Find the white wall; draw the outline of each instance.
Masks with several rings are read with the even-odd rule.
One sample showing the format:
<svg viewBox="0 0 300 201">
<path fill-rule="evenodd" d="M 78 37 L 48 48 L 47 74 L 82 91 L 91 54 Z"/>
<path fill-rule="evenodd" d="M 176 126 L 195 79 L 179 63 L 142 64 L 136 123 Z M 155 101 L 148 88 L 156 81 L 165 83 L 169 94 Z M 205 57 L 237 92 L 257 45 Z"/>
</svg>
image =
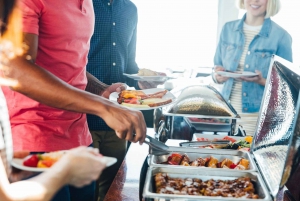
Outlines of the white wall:
<svg viewBox="0 0 300 201">
<path fill-rule="evenodd" d="M 236 0 L 218 0 L 218 18 L 217 37 L 217 43 L 215 44 L 218 44 L 219 39 L 221 31 L 223 26 L 226 22 L 231 21 L 238 19 L 239 11 L 239 10 L 236 6 Z"/>
</svg>

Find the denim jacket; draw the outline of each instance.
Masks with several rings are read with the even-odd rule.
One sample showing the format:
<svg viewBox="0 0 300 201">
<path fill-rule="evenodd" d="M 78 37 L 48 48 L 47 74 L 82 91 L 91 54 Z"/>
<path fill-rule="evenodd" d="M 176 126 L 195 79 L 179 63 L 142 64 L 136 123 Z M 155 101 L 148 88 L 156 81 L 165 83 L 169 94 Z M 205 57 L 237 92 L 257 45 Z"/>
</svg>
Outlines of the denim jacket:
<svg viewBox="0 0 300 201">
<path fill-rule="evenodd" d="M 266 78 L 268 73 L 271 57 L 274 54 L 292 62 L 292 39 L 288 32 L 283 29 L 269 18 L 266 18 L 259 34 L 254 37 L 249 46 L 247 54 L 245 59 L 244 70 L 254 72 L 258 70 L 262 72 L 262 76 Z M 214 64 L 217 65 L 222 66 L 226 69 L 232 71 L 236 71 L 242 54 L 245 41 L 245 38 L 243 32 L 243 25 L 246 15 L 246 13 L 242 19 L 226 23 L 223 27 L 220 38 L 219 44 L 218 44 L 214 59 Z M 253 82 L 242 82 L 242 107 L 243 113 L 251 113 L 259 111 L 264 90 L 264 86 L 262 86 Z M 233 78 L 231 78 L 225 82 L 222 90 L 222 94 L 225 99 L 229 100 L 233 84 Z"/>
</svg>

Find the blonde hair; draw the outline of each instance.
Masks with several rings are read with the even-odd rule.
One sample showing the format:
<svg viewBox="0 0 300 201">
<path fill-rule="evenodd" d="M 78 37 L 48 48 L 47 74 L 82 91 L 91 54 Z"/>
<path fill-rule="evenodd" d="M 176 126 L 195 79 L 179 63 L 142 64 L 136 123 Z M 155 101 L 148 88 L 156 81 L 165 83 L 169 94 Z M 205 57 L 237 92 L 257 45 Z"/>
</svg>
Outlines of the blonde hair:
<svg viewBox="0 0 300 201">
<path fill-rule="evenodd" d="M 276 15 L 279 11 L 281 7 L 281 3 L 280 0 L 268 0 L 267 5 L 266 13 L 265 18 L 271 17 Z M 238 8 L 243 9 L 245 9 L 244 0 L 237 0 L 237 4 Z"/>
</svg>

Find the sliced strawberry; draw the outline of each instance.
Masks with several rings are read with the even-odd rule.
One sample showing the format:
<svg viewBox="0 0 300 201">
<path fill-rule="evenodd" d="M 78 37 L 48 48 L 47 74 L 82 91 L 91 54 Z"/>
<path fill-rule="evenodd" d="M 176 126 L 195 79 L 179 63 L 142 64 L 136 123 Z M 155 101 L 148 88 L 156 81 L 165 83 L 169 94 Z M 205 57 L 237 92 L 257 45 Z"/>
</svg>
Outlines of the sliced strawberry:
<svg viewBox="0 0 300 201">
<path fill-rule="evenodd" d="M 37 167 L 38 161 L 39 163 L 39 159 L 38 155 L 32 155 L 32 156 L 23 162 L 24 167 L 25 166 L 32 167 Z"/>
</svg>

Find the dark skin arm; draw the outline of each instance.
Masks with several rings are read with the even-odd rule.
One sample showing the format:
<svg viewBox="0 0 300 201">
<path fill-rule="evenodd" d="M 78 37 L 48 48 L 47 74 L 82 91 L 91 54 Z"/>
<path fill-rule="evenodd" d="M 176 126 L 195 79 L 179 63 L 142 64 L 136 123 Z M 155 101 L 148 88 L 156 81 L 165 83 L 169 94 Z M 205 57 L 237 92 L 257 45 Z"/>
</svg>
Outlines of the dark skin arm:
<svg viewBox="0 0 300 201">
<path fill-rule="evenodd" d="M 138 111 L 130 110 L 113 103 L 102 97 L 76 88 L 66 83 L 47 71 L 33 63 L 37 54 L 37 49 L 35 49 L 38 40 L 38 36 L 34 34 L 25 34 L 25 39 L 30 47 L 29 51 L 31 55 L 31 61 L 28 61 L 22 57 L 17 57 L 9 62 L 8 66 L 9 71 L 6 72 L 5 77 L 14 79 L 18 81 L 17 85 L 11 87 L 11 89 L 27 96 L 37 101 L 52 107 L 83 113 L 87 113 L 99 116 L 106 122 L 108 126 L 115 130 L 118 137 L 124 139 L 134 142 L 138 141 L 141 143 L 144 141 L 146 133 L 146 125 L 142 113 Z M 136 135 L 132 136 L 134 132 Z"/>
<path fill-rule="evenodd" d="M 87 84 L 86 91 L 90 92 L 94 94 L 102 96 L 106 98 L 109 98 L 109 95 L 113 92 L 121 92 L 121 91 L 126 89 L 126 84 L 120 83 L 116 83 L 111 85 L 107 85 L 104 83 L 98 80 L 98 79 L 88 72 L 86 73 L 87 75 L 88 82 Z"/>
</svg>

